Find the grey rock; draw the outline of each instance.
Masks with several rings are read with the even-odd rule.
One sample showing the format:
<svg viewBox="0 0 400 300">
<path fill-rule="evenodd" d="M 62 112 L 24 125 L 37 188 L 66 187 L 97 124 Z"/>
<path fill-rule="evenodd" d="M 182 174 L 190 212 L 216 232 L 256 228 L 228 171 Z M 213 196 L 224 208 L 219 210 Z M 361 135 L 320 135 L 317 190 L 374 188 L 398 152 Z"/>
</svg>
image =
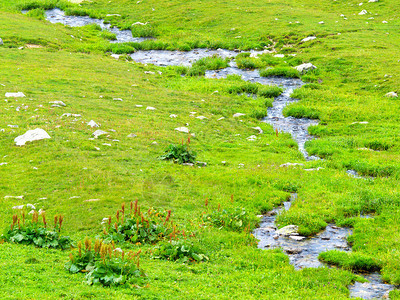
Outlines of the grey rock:
<svg viewBox="0 0 400 300">
<path fill-rule="evenodd" d="M 304 42 L 302 43 L 306 42 L 316 39 L 316 37 L 314 36 L 310 36 L 305 38 L 300 42 Z"/>
<path fill-rule="evenodd" d="M 13 93 L 7 92 L 9 93 L 5 93 L 5 97 L 12 97 L 16 98 L 21 97 L 27 97 L 21 92 Z"/>
<path fill-rule="evenodd" d="M 301 241 L 306 239 L 306 237 L 302 236 L 298 236 L 292 235 L 288 237 L 291 239 L 297 241 Z"/>
<path fill-rule="evenodd" d="M 48 103 L 53 104 L 52 107 L 64 107 L 67 105 L 62 101 L 52 101 Z"/>
<path fill-rule="evenodd" d="M 4 44 L 2 39 L 0 37 L 0 46 Z"/>
<path fill-rule="evenodd" d="M 96 138 L 97 138 L 103 135 L 108 134 L 108 132 L 101 130 L 96 130 L 92 135 Z"/>
<path fill-rule="evenodd" d="M 179 128 L 175 128 L 175 130 L 181 132 L 185 133 L 189 133 L 189 129 L 186 127 L 177 127 Z"/>
<path fill-rule="evenodd" d="M 245 116 L 245 114 L 241 113 L 236 113 L 232 116 L 235 118 L 238 117 Z"/>
<path fill-rule="evenodd" d="M 90 123 L 89 121 L 87 125 L 93 128 L 94 127 L 101 127 L 93 120 L 90 121 Z"/>
<path fill-rule="evenodd" d="M 386 94 L 385 93 L 385 97 L 393 98 L 397 98 L 398 96 L 399 95 L 395 92 L 390 92 Z"/>
<path fill-rule="evenodd" d="M 290 162 L 280 165 L 280 167 L 284 167 L 299 166 L 304 166 L 304 164 L 300 163 L 291 163 Z"/>
<path fill-rule="evenodd" d="M 303 74 L 309 71 L 310 70 L 316 69 L 317 67 L 310 63 L 306 63 L 299 65 L 295 67 L 294 68 L 299 72 L 302 74 Z"/>
<path fill-rule="evenodd" d="M 38 140 L 46 139 L 50 139 L 51 138 L 45 130 L 38 128 L 37 128 L 33 130 L 29 130 L 23 135 L 19 136 L 14 139 L 14 143 L 15 142 L 17 146 L 22 146 L 26 144 L 26 142 L 30 142 Z"/>
<path fill-rule="evenodd" d="M 298 254 L 302 252 L 302 249 L 289 247 L 287 247 L 283 248 L 284 251 L 289 254 Z"/>
<path fill-rule="evenodd" d="M 297 233 L 298 229 L 298 226 L 296 225 L 288 225 L 276 231 L 277 234 L 280 235 L 288 236 L 294 233 Z"/>
<path fill-rule="evenodd" d="M 128 138 L 132 138 L 137 137 L 137 135 L 132 133 L 127 136 Z"/>
</svg>

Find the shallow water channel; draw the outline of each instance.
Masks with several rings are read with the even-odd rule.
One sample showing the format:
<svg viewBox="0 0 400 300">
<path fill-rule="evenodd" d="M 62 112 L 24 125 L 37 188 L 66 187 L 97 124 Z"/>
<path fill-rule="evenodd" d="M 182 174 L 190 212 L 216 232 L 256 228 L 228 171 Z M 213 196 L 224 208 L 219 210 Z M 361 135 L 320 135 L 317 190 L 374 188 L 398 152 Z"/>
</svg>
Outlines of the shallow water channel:
<svg viewBox="0 0 400 300">
<path fill-rule="evenodd" d="M 104 20 L 91 18 L 87 16 L 68 16 L 61 10 L 57 8 L 45 11 L 46 18 L 49 22 L 54 23 L 59 23 L 73 27 L 79 27 L 84 26 L 90 24 L 96 24 L 100 26 L 103 30 L 107 30 L 115 34 L 117 39 L 109 42 L 113 43 L 136 42 L 141 42 L 149 38 L 133 37 L 131 30 L 120 30 L 116 27 L 113 27 L 109 24 L 105 24 Z"/>
<path fill-rule="evenodd" d="M 347 242 L 347 238 L 353 231 L 349 228 L 341 228 L 330 224 L 321 232 L 310 238 L 301 237 L 297 233 L 285 236 L 277 234 L 276 218 L 279 214 L 289 209 L 292 203 L 297 198 L 297 194 L 292 194 L 290 201 L 284 202 L 282 206 L 276 208 L 262 216 L 260 227 L 254 231 L 254 235 L 259 241 L 258 248 L 265 249 L 281 248 L 288 254 L 291 264 L 298 270 L 304 268 L 315 268 L 325 266 L 317 259 L 320 252 L 337 249 L 345 252 L 352 251 Z M 319 157 L 309 156 L 305 148 L 305 143 L 313 138 L 308 132 L 308 126 L 319 124 L 316 120 L 302 118 L 284 117 L 283 110 L 286 105 L 298 101 L 289 97 L 294 89 L 301 87 L 304 83 L 298 79 L 276 77 L 266 78 L 260 76 L 258 70 L 243 70 L 238 68 L 233 60 L 229 67 L 219 70 L 207 71 L 205 75 L 208 78 L 224 78 L 229 75 L 240 75 L 244 81 L 256 82 L 266 85 L 276 85 L 282 87 L 284 92 L 274 100 L 273 107 L 268 108 L 268 116 L 261 121 L 271 124 L 278 131 L 290 133 L 299 146 L 299 150 L 308 161 Z M 202 58 L 217 55 L 224 58 L 228 57 L 233 58 L 240 52 L 221 49 L 216 50 L 200 49 L 195 49 L 187 52 L 158 50 L 138 51 L 130 55 L 134 61 L 146 64 L 153 64 L 159 66 L 190 66 L 194 62 Z M 53 23 L 60 23 L 71 26 L 82 26 L 93 23 L 100 25 L 101 29 L 106 29 L 116 34 L 117 38 L 116 42 L 140 42 L 146 39 L 133 37 L 130 30 L 120 30 L 104 23 L 104 21 L 88 17 L 74 16 L 65 16 L 64 12 L 58 9 L 46 11 L 46 19 Z M 383 283 L 378 272 L 369 274 L 360 274 L 370 281 L 363 283 L 357 282 L 349 287 L 351 297 L 359 297 L 365 299 L 372 299 L 387 298 L 389 291 L 395 289 L 393 285 Z M 347 172 L 355 178 L 361 178 L 353 169 Z M 250 51 L 255 54 L 263 51 Z"/>
</svg>

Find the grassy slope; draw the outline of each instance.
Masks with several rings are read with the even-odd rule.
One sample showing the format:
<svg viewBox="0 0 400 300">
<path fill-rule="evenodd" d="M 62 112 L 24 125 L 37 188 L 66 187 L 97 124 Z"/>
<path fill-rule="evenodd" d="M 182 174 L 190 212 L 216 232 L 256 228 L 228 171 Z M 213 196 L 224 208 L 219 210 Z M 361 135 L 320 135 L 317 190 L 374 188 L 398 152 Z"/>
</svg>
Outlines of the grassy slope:
<svg viewBox="0 0 400 300">
<path fill-rule="evenodd" d="M 116 61 L 101 54 L 83 54 L 54 50 L 59 48 L 71 51 L 106 50 L 108 46 L 92 31 L 53 25 L 8 12 L 12 8 L 7 1 L 0 1 L 1 36 L 7 46 L 0 48 L 2 70 L 0 92 L 23 91 L 28 98 L 0 103 L 1 125 L 6 131 L 0 134 L 0 157 L 9 164 L 0 167 L 0 199 L 7 195 L 25 195 L 25 202 L 33 202 L 50 212 L 63 212 L 66 216 L 66 231 L 76 239 L 99 232 L 101 218 L 113 213 L 121 202 L 139 198 L 143 205 L 172 208 L 177 222 L 185 226 L 199 218 L 204 198 L 210 198 L 212 205 L 244 206 L 254 215 L 286 199 L 289 191 L 299 191 L 299 200 L 288 213 L 280 218 L 281 224 L 298 223 L 305 234 L 317 231 L 325 221 L 349 222 L 344 219 L 369 211 L 381 214 L 375 222 L 355 220 L 355 249 L 383 261 L 383 272 L 387 280 L 400 282 L 398 239 L 394 234 L 399 226 L 397 208 L 400 203 L 397 184 L 398 164 L 397 115 L 398 101 L 382 97 L 386 92 L 399 88 L 399 75 L 394 72 L 399 60 L 397 19 L 394 14 L 399 4 L 386 1 L 361 7 L 340 2 L 322 1 L 311 4 L 306 1 L 266 2 L 265 6 L 248 2 L 177 2 L 147 1 L 137 4 L 131 1 L 97 1 L 83 5 L 98 14 L 121 13 L 124 24 L 149 21 L 153 23 L 161 41 L 175 41 L 177 46 L 198 40 L 229 44 L 233 36 L 242 36 L 236 46 L 251 47 L 268 38 L 278 41 L 287 37 L 300 58 L 319 66 L 317 76 L 323 80 L 318 89 L 303 89 L 298 94 L 302 99 L 296 106 L 319 111 L 322 124 L 312 130 L 322 138 L 309 143 L 309 150 L 329 158 L 324 162 L 309 162 L 309 166 L 325 166 L 324 170 L 317 172 L 277 168 L 280 163 L 303 160 L 287 134 L 276 137 L 269 125 L 260 124 L 266 133 L 256 142 L 248 142 L 245 138 L 255 133 L 250 127 L 259 126 L 258 120 L 246 117 L 240 122 L 230 116 L 237 112 L 249 113 L 263 104 L 225 93 L 210 95 L 213 91 L 234 83 L 227 80 L 217 82 L 196 78 L 182 78 L 174 71 Z M 16 292 L 15 298 L 66 297 L 122 298 L 134 294 L 148 298 L 176 298 L 181 293 L 188 298 L 226 297 L 337 298 L 347 296 L 345 287 L 354 276 L 335 270 L 308 270 L 296 273 L 280 253 L 252 249 L 242 235 L 205 230 L 197 238 L 213 259 L 210 263 L 189 267 L 149 260 L 146 255 L 141 262 L 152 280 L 150 289 L 133 291 L 85 287 L 80 284 L 81 277 L 68 275 L 61 269 L 67 254 L 2 244 L 2 277 L 20 275 L 21 285 L 10 280 L 1 285 L 5 293 Z M 191 146 L 199 152 L 199 159 L 210 163 L 205 169 L 185 168 L 156 160 L 166 146 L 187 137 L 172 130 L 186 123 L 196 135 Z M 36 126 L 46 129 L 53 139 L 17 148 L 13 146 L 13 138 Z M 93 130 L 85 124 L 92 119 L 101 124 L 103 130 L 114 129 L 109 140 L 88 141 Z M 391 176 L 371 181 L 355 180 L 344 174 L 343 167 L 351 167 L 366 174 Z M 10 207 L 22 201 L 0 200 L 2 227 L 9 223 Z M 392 145 L 387 151 L 375 152 L 362 150 L 371 140 Z M 28 42 L 46 45 L 45 49 L 8 49 Z M 319 39 L 307 45 L 298 44 L 298 40 L 310 34 L 317 34 Z M 363 8 L 380 14 L 366 24 L 368 16 L 356 15 Z M 82 114 L 82 122 L 60 117 L 65 112 Z M 48 101 L 61 100 L 68 104 L 66 108 L 50 108 Z M 48 277 L 55 277 L 56 288 L 45 293 Z M 210 119 L 202 121 L 189 117 L 192 110 Z M 43 263 L 39 265 L 23 264 L 31 255 Z M 362 243 L 385 231 L 376 243 Z M 146 111 L 135 104 L 157 107 L 157 111 Z M 162 75 L 143 74 L 146 70 L 163 71 Z M 30 107 L 25 111 L 14 111 L 22 103 Z M 367 125 L 350 125 L 356 121 L 369 121 Z M 42 269 L 40 280 L 34 280 L 38 268 Z M 19 129 L 7 128 L 7 124 L 19 124 Z M 125 138 L 131 132 L 139 136 L 134 139 Z M 341 12 L 348 16 L 347 22 L 338 16 Z M 179 114 L 177 119 L 168 118 L 171 113 Z M 95 197 L 99 202 L 82 202 Z M 227 167 L 220 164 L 221 160 L 229 161 Z M 82 42 L 69 36 L 84 37 Z M 123 98 L 123 102 L 112 101 L 117 97 Z M 238 168 L 238 163 L 245 163 L 245 168 Z M 236 203 L 229 203 L 232 193 Z M 111 142 L 112 148 L 102 144 Z M 301 24 L 288 24 L 297 20 Z M 225 115 L 225 120 L 215 121 Z"/>
</svg>

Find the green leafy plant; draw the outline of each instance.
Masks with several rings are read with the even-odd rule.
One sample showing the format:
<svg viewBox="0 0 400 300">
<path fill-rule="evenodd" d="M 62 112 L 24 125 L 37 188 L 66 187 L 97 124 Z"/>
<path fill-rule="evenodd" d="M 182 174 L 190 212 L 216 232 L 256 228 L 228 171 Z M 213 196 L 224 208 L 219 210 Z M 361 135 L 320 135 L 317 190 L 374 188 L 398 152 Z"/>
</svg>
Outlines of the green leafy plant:
<svg viewBox="0 0 400 300">
<path fill-rule="evenodd" d="M 178 145 L 170 144 L 162 156 L 159 157 L 160 160 L 172 160 L 177 163 L 181 164 L 186 163 L 195 163 L 197 154 L 193 151 L 189 149 L 189 142 L 188 144 L 184 144 Z"/>
<path fill-rule="evenodd" d="M 32 214 L 32 220 L 27 219 L 27 214 L 24 208 L 22 206 L 19 213 L 14 214 L 12 218 L 12 223 L 9 229 L 2 235 L 2 239 L 8 242 L 23 244 L 27 245 L 32 244 L 38 247 L 45 248 L 53 248 L 66 249 L 72 247 L 72 240 L 67 236 L 61 236 L 60 233 L 64 219 L 62 215 L 56 215 L 54 218 L 54 227 L 51 229 L 46 220 L 46 216 L 44 211 L 39 212 L 34 210 L 31 210 L 30 214 Z M 41 214 L 42 224 L 39 223 L 39 216 Z M 30 206 L 33 207 L 33 205 L 29 204 L 26 206 Z"/>
<path fill-rule="evenodd" d="M 125 208 L 125 203 L 122 204 L 122 208 L 116 212 L 116 222 L 113 223 L 111 217 L 102 219 L 105 226 L 103 230 L 103 237 L 105 242 L 109 242 L 113 241 L 118 242 L 128 241 L 132 243 L 149 244 L 154 244 L 161 240 L 168 238 L 173 239 L 179 232 L 171 220 L 171 211 L 161 211 L 151 208 L 146 212 L 142 212 L 137 200 L 130 203 L 130 213 Z"/>
<path fill-rule="evenodd" d="M 185 263 L 192 263 L 197 262 L 208 261 L 209 259 L 201 250 L 192 243 L 191 243 L 186 240 L 181 240 L 177 241 L 173 240 L 168 242 L 162 242 L 159 246 L 155 248 L 152 254 L 153 258 L 173 261 L 177 261 Z"/>
<path fill-rule="evenodd" d="M 91 285 L 97 284 L 105 286 L 116 286 L 127 285 L 136 287 L 145 285 L 147 279 L 144 271 L 140 268 L 139 259 L 141 251 L 135 252 L 130 251 L 126 253 L 121 248 L 115 248 L 115 244 L 105 244 L 100 240 L 96 240 L 93 249 L 91 240 L 87 237 L 84 241 L 84 247 L 82 247 L 82 241 L 78 242 L 77 252 L 70 254 L 70 261 L 65 264 L 65 268 L 72 273 L 79 273 L 77 272 L 87 273 L 85 277 L 85 283 Z"/>
<path fill-rule="evenodd" d="M 237 231 L 249 230 L 250 225 L 251 221 L 245 209 L 237 207 L 233 209 L 221 209 L 220 205 L 218 205 L 218 209 L 208 213 L 207 212 L 203 213 L 202 218 L 203 223 L 222 229 Z M 206 199 L 206 206 L 208 209 L 208 202 Z"/>
</svg>

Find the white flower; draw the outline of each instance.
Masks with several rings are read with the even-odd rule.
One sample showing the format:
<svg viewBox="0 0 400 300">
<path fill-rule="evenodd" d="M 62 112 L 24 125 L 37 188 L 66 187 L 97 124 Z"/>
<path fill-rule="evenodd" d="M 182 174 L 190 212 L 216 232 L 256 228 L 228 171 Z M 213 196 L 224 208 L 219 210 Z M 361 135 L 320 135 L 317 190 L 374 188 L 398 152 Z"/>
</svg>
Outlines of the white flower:
<svg viewBox="0 0 400 300">
<path fill-rule="evenodd" d="M 15 206 L 11 208 L 13 209 L 17 209 L 22 210 L 24 207 L 24 205 L 19 205 L 21 206 Z"/>
<path fill-rule="evenodd" d="M 35 206 L 32 204 L 29 203 L 25 205 L 28 206 L 26 207 L 33 209 L 35 209 Z"/>
<path fill-rule="evenodd" d="M 124 251 L 120 248 L 115 248 L 113 251 L 123 252 Z"/>
</svg>

